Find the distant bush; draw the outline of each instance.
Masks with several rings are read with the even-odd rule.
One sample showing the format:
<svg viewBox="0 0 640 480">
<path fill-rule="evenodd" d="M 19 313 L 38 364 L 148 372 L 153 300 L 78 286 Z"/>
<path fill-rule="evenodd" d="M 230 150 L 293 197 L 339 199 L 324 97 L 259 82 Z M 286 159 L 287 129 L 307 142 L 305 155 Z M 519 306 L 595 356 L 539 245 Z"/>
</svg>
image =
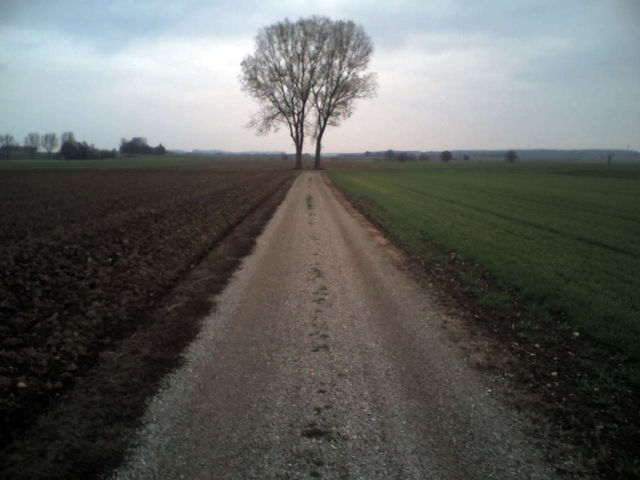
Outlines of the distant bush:
<svg viewBox="0 0 640 480">
<path fill-rule="evenodd" d="M 445 162 L 449 162 L 453 157 L 452 153 L 450 151 L 446 150 L 446 151 L 441 152 L 440 157 L 441 161 Z"/>
<path fill-rule="evenodd" d="M 134 137 L 129 141 L 123 138 L 121 141 L 120 152 L 122 154 L 156 155 L 164 155 L 166 151 L 165 147 L 161 144 L 155 147 L 149 146 L 145 137 Z"/>
<path fill-rule="evenodd" d="M 391 149 L 384 152 L 380 152 L 383 156 L 385 161 L 392 162 L 413 162 L 419 159 L 418 157 L 412 153 L 404 151 L 396 152 Z M 366 152 L 364 156 L 370 156 L 375 155 L 370 152 Z M 419 158 L 422 160 L 422 157 Z"/>
<path fill-rule="evenodd" d="M 505 161 L 509 163 L 514 163 L 518 158 L 518 154 L 514 150 L 510 150 L 505 153 Z"/>
<path fill-rule="evenodd" d="M 402 162 L 415 161 L 415 156 L 409 153 L 405 152 L 401 152 L 398 156 L 398 161 Z"/>
</svg>

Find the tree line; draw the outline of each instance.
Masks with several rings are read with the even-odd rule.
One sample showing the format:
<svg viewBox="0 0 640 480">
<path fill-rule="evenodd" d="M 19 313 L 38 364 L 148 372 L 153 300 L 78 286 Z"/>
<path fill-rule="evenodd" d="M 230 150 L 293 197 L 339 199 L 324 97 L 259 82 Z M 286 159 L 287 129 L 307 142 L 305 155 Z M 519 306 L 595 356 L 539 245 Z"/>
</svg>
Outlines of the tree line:
<svg viewBox="0 0 640 480">
<path fill-rule="evenodd" d="M 54 133 L 47 133 L 43 135 L 33 132 L 24 137 L 24 146 L 20 146 L 13 135 L 9 134 L 0 135 L 0 154 L 5 160 L 9 159 L 14 152 L 22 152 L 27 154 L 33 159 L 41 149 L 46 151 L 48 158 L 52 158 L 53 152 L 61 145 L 57 154 L 68 160 L 74 160 L 115 158 L 118 153 L 117 149 L 107 150 L 96 148 L 93 144 L 89 145 L 86 141 L 76 141 L 73 132 L 65 132 L 59 137 Z M 123 155 L 139 154 L 150 155 L 163 155 L 166 151 L 165 147 L 160 144 L 154 148 L 147 144 L 147 140 L 143 137 L 134 137 L 129 141 L 122 139 L 119 151 Z"/>
<path fill-rule="evenodd" d="M 364 157 L 375 157 L 390 162 L 428 162 L 432 160 L 431 156 L 425 152 L 417 154 L 406 152 L 396 152 L 393 150 L 388 150 L 380 153 L 365 152 Z M 507 150 L 504 155 L 505 162 L 510 163 L 514 163 L 519 157 L 517 152 L 513 150 Z M 444 163 L 454 160 L 454 156 L 452 152 L 448 150 L 443 150 L 437 157 Z M 467 161 L 471 160 L 470 154 L 462 154 L 462 160 Z"/>
</svg>

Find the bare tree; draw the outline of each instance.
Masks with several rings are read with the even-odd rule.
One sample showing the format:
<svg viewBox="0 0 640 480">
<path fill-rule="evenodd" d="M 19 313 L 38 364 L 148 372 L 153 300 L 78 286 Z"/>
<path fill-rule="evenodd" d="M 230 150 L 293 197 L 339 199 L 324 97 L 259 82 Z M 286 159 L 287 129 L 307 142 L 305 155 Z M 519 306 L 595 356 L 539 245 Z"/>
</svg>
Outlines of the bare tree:
<svg viewBox="0 0 640 480">
<path fill-rule="evenodd" d="M 4 158 L 7 160 L 9 159 L 11 153 L 12 147 L 16 146 L 16 142 L 14 137 L 10 134 L 4 134 L 0 136 L 0 149 L 3 153 Z"/>
<path fill-rule="evenodd" d="M 354 101 L 361 98 L 372 98 L 375 94 L 377 86 L 374 73 L 366 73 L 373 50 L 373 44 L 362 28 L 349 21 L 342 21 L 332 22 L 329 18 L 314 18 L 320 29 L 329 33 L 326 43 L 323 47 L 324 53 L 320 65 L 320 75 L 312 88 L 312 98 L 316 113 L 316 122 L 313 137 L 316 143 L 315 156 L 315 169 L 320 168 L 320 162 L 322 146 L 322 139 L 327 126 L 338 126 L 343 119 L 349 118 L 352 114 Z"/>
<path fill-rule="evenodd" d="M 24 140 L 24 144 L 29 150 L 32 159 L 40 147 L 40 134 L 31 132 L 27 136 Z"/>
<path fill-rule="evenodd" d="M 47 151 L 49 159 L 51 157 L 51 152 L 57 148 L 59 142 L 58 138 L 55 133 L 48 133 L 43 136 L 42 143 L 43 148 Z"/>
<path fill-rule="evenodd" d="M 261 29 L 256 36 L 256 48 L 254 53 L 244 58 L 241 65 L 242 72 L 240 79 L 244 90 L 258 101 L 261 110 L 248 125 L 262 134 L 277 130 L 282 125 L 286 125 L 296 150 L 296 168 L 302 168 L 302 156 L 307 118 L 310 108 L 311 91 L 317 80 L 319 67 L 324 51 L 323 47 L 328 33 L 320 27 L 322 23 L 317 16 L 292 23 L 286 20 Z"/>
<path fill-rule="evenodd" d="M 62 144 L 69 143 L 73 144 L 76 143 L 75 137 L 73 133 L 74 132 L 66 131 L 68 132 L 63 132 L 61 136 L 61 140 Z"/>
</svg>

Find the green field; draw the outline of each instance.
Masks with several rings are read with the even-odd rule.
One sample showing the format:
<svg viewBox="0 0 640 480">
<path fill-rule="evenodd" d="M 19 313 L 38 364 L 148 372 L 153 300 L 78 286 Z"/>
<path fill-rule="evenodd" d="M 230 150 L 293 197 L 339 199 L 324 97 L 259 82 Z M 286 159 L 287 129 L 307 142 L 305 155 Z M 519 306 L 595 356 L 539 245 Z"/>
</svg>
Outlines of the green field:
<svg viewBox="0 0 640 480">
<path fill-rule="evenodd" d="M 454 250 L 462 259 L 471 260 L 499 281 L 505 289 L 515 288 L 541 305 L 545 311 L 564 312 L 574 326 L 598 341 L 611 345 L 631 358 L 640 359 L 640 165 L 508 164 L 474 164 L 421 164 L 399 169 L 379 171 L 330 171 L 329 176 L 336 184 L 367 205 L 370 214 L 389 231 L 411 252 L 428 260 Z"/>
</svg>

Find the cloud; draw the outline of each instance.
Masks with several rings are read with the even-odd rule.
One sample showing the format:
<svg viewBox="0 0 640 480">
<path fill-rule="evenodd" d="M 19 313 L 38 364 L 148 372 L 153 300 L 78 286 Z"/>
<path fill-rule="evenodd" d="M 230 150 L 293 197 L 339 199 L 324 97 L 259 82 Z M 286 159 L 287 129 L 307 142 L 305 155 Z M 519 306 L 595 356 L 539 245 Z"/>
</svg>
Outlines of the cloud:
<svg viewBox="0 0 640 480">
<path fill-rule="evenodd" d="M 530 1 L 494 0 L 398 0 L 391 3 L 374 0 L 229 0 L 207 1 L 117 0 L 109 2 L 88 1 L 5 0 L 0 25 L 0 91 L 0 110 L 11 113 L 0 120 L 0 132 L 74 130 L 78 137 L 111 149 L 122 136 L 144 135 L 153 143 L 190 148 L 288 148 L 287 132 L 257 139 L 242 127 L 257 107 L 241 90 L 237 80 L 241 58 L 253 50 L 253 39 L 258 29 L 287 17 L 292 20 L 314 14 L 352 20 L 364 27 L 376 46 L 371 68 L 379 74 L 379 97 L 359 104 L 353 117 L 329 132 L 326 141 L 329 150 L 395 148 L 500 146 L 515 139 L 533 138 L 539 145 L 549 145 L 561 136 L 568 146 L 594 141 L 599 144 L 633 136 L 632 126 L 640 123 L 636 89 L 640 79 L 639 34 L 640 10 L 635 0 L 534 0 Z M 575 128 L 566 134 L 572 116 Z"/>
<path fill-rule="evenodd" d="M 68 0 L 63 4 L 46 0 L 33 0 L 25 2 L 20 0 L 9 0 L 6 10 L 7 14 L 0 24 L 66 35 L 71 39 L 91 45 L 98 50 L 108 52 L 120 49 L 136 38 L 155 34 L 170 26 L 181 17 L 182 9 L 178 2 L 150 2 L 146 1 L 134 2 L 126 0 L 112 0 L 108 2 L 101 2 L 77 0 Z"/>
</svg>

